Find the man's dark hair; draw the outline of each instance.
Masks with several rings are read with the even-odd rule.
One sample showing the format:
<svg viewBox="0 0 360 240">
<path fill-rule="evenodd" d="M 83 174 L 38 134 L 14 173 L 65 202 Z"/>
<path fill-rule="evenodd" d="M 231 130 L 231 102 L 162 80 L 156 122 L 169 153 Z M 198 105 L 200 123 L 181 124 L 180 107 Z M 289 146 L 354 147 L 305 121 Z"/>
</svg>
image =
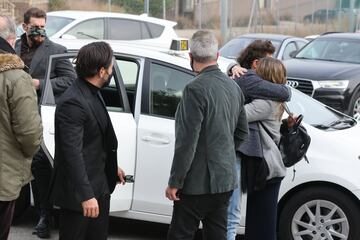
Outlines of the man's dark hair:
<svg viewBox="0 0 360 240">
<path fill-rule="evenodd" d="M 260 59 L 267 56 L 267 54 L 272 54 L 275 52 L 275 48 L 271 42 L 272 41 L 266 40 L 255 40 L 245 48 L 237 59 L 237 62 L 243 67 L 247 69 L 251 69 L 251 66 L 254 60 L 259 59 Z"/>
<path fill-rule="evenodd" d="M 31 21 L 30 20 L 31 17 L 36 18 L 44 18 L 46 21 L 46 15 L 45 11 L 42 10 L 38 8 L 31 8 L 27 10 L 24 14 L 24 23 L 27 24 Z"/>
<path fill-rule="evenodd" d="M 79 78 L 87 78 L 95 76 L 99 72 L 102 67 L 106 69 L 111 65 L 113 56 L 113 52 L 109 44 L 105 42 L 99 41 L 101 42 L 94 42 L 86 45 L 82 47 L 79 51 L 75 61 L 76 67 L 75 67 L 77 74 Z"/>
</svg>

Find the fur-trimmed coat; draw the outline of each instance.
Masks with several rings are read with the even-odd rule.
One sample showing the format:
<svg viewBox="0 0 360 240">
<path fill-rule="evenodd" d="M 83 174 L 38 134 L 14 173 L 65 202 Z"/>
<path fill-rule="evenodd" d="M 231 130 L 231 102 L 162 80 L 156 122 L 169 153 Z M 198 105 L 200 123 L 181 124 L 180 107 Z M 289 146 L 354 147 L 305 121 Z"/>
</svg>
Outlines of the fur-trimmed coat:
<svg viewBox="0 0 360 240">
<path fill-rule="evenodd" d="M 40 143 L 42 139 L 42 125 L 37 106 L 37 97 L 31 76 L 22 70 L 24 68 L 24 64 L 20 58 L 14 54 L 10 54 L 0 51 L 0 201 L 11 201 L 16 199 L 19 195 L 21 188 L 31 180 L 31 162 L 33 156 L 39 148 Z"/>
</svg>

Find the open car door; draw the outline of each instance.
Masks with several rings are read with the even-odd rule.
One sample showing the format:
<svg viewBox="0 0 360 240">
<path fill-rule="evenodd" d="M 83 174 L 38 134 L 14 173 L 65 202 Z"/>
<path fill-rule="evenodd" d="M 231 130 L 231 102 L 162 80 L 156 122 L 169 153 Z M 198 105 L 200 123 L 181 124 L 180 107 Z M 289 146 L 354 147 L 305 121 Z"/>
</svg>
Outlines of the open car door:
<svg viewBox="0 0 360 240">
<path fill-rule="evenodd" d="M 130 109 L 128 100 L 121 74 L 115 60 L 113 71 L 114 75 L 109 85 L 101 90 L 101 93 L 103 97 L 113 125 L 118 141 L 118 166 L 122 168 L 127 175 L 134 176 L 135 166 L 136 136 L 136 124 Z M 57 93 L 55 99 L 50 77 L 50 69 L 55 60 L 72 60 L 76 55 L 76 53 L 68 53 L 55 55 L 50 57 L 47 69 L 45 84 L 40 102 L 40 109 L 43 126 L 44 145 L 43 148 L 52 163 L 55 150 L 54 136 L 55 132 L 54 124 L 54 120 L 56 105 L 56 100 L 62 96 Z M 133 183 L 128 183 L 124 185 L 117 185 L 111 197 L 110 212 L 121 211 L 126 211 L 130 209 L 132 203 L 133 191 Z"/>
</svg>

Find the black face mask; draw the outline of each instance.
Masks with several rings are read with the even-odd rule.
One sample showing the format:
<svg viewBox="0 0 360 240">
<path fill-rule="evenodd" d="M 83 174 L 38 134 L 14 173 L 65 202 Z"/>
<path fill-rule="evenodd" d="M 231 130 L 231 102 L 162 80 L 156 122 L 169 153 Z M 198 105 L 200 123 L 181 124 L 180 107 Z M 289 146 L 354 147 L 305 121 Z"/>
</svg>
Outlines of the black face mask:
<svg viewBox="0 0 360 240">
<path fill-rule="evenodd" d="M 31 28 L 30 29 L 30 34 L 28 36 L 33 44 L 33 45 L 37 46 L 41 44 L 43 42 L 41 41 L 36 40 L 36 37 L 46 37 L 46 30 L 38 27 L 33 27 Z"/>
<path fill-rule="evenodd" d="M 111 75 L 110 73 L 107 79 L 103 85 L 102 88 L 108 87 L 110 83 L 113 76 L 113 72 Z"/>
<path fill-rule="evenodd" d="M 200 72 L 198 71 L 196 71 L 193 66 L 194 62 L 193 61 L 193 57 L 190 57 L 190 66 L 193 72 L 197 74 Z"/>
<path fill-rule="evenodd" d="M 38 37 L 38 36 L 42 37 L 46 37 L 46 30 L 42 28 L 36 27 L 32 27 L 31 26 L 30 31 L 29 37 Z"/>
</svg>

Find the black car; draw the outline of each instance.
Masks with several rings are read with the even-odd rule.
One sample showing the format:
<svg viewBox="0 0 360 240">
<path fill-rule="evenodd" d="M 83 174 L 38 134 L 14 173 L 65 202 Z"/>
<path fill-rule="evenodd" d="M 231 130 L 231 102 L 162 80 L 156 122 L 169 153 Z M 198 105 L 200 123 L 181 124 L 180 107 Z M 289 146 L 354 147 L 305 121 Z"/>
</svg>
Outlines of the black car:
<svg viewBox="0 0 360 240">
<path fill-rule="evenodd" d="M 335 9 L 321 9 L 317 10 L 312 14 L 305 15 L 303 19 L 304 22 L 307 23 L 313 22 L 318 23 L 324 23 L 328 20 L 333 20 L 337 18 L 338 16 L 339 11 Z"/>
<path fill-rule="evenodd" d="M 293 87 L 311 96 L 329 106 L 352 116 L 356 116 L 360 114 L 360 34 L 352 33 L 333 33 L 320 36 L 309 43 L 297 53 L 293 59 L 284 62 L 288 72 L 288 84 Z"/>
</svg>

